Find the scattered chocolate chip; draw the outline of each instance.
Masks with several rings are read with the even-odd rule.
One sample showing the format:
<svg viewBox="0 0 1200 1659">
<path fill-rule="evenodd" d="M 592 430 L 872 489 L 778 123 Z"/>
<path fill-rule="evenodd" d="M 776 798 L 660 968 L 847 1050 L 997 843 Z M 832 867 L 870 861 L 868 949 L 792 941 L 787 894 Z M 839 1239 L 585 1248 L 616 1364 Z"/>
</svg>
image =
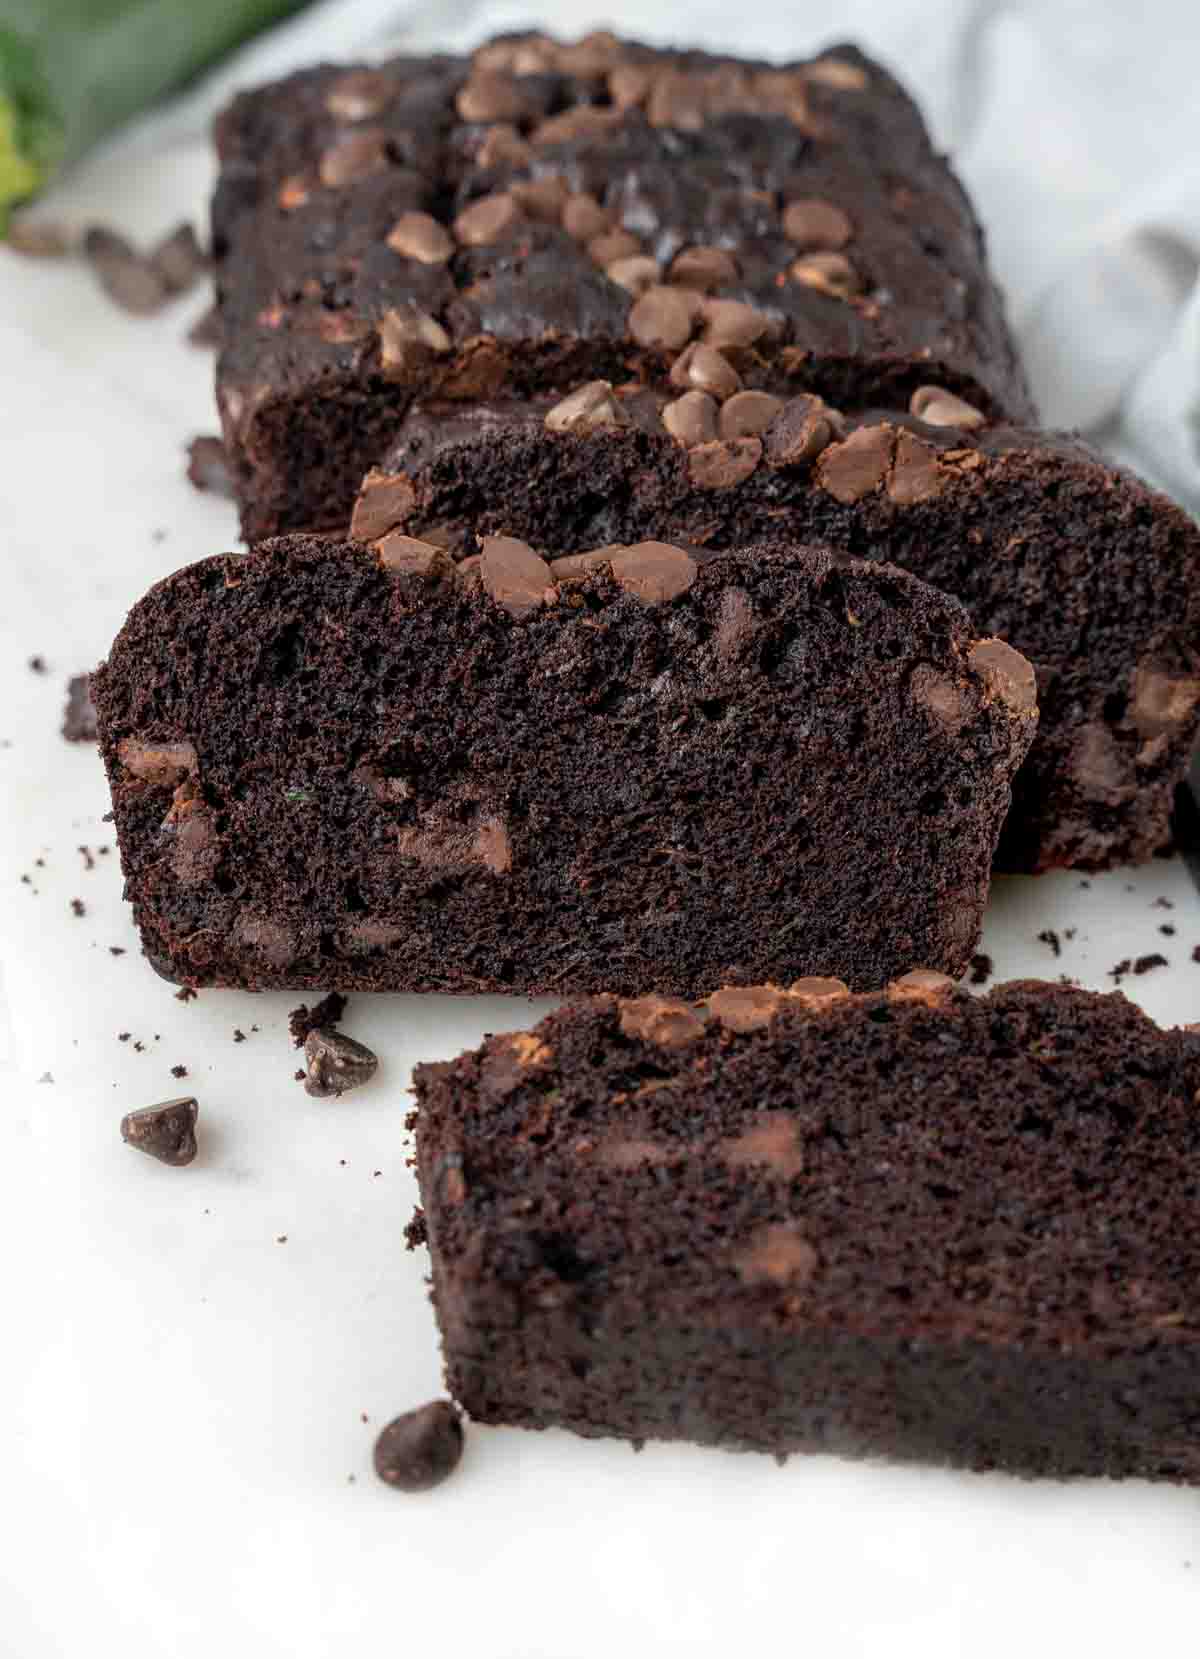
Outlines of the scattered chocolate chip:
<svg viewBox="0 0 1200 1659">
<path fill-rule="evenodd" d="M 853 226 L 847 214 L 834 204 L 819 198 L 793 199 L 784 209 L 782 222 L 784 235 L 803 252 L 820 250 L 835 251 L 844 247 L 853 237 Z"/>
<path fill-rule="evenodd" d="M 501 192 L 480 198 L 462 211 L 454 221 L 453 230 L 459 242 L 469 246 L 484 246 L 496 242 L 522 221 L 522 212 L 513 194 Z"/>
<path fill-rule="evenodd" d="M 463 1428 L 458 1412 L 450 1401 L 438 1400 L 399 1416 L 383 1429 L 376 1440 L 373 1459 L 376 1473 L 383 1482 L 399 1490 L 414 1492 L 432 1489 L 442 1483 L 458 1467 L 463 1451 Z"/>
<path fill-rule="evenodd" d="M 730 488 L 740 484 L 753 474 L 762 458 L 763 444 L 761 438 L 750 437 L 703 443 L 688 452 L 688 468 L 692 483 L 699 489 L 714 490 Z"/>
<path fill-rule="evenodd" d="M 196 348 L 219 348 L 223 339 L 223 333 L 220 313 L 215 305 L 206 310 L 192 326 L 187 335 L 187 342 Z"/>
<path fill-rule="evenodd" d="M 712 396 L 701 390 L 691 390 L 665 405 L 661 411 L 661 419 L 668 433 L 688 449 L 716 440 L 718 428 L 718 406 Z"/>
<path fill-rule="evenodd" d="M 192 224 L 184 221 L 159 242 L 149 255 L 149 264 L 159 278 L 167 294 L 173 296 L 189 291 L 208 268 L 208 259 L 200 245 Z"/>
<path fill-rule="evenodd" d="M 578 388 L 553 406 L 544 417 L 544 425 L 549 431 L 582 433 L 623 424 L 623 415 L 613 395 L 611 383 L 604 380 L 594 380 Z"/>
<path fill-rule="evenodd" d="M 680 350 L 690 339 L 696 314 L 695 298 L 686 291 L 663 286 L 648 288 L 636 301 L 629 312 L 628 326 L 631 337 L 645 349 L 664 352 Z"/>
<path fill-rule="evenodd" d="M 1037 936 L 1039 941 L 1049 945 L 1055 957 L 1061 956 L 1061 945 L 1059 936 L 1054 929 L 1044 929 Z"/>
<path fill-rule="evenodd" d="M 62 735 L 68 742 L 95 742 L 98 736 L 96 711 L 90 695 L 89 677 L 86 673 L 71 677 L 68 683 L 67 697 L 62 726 Z"/>
<path fill-rule="evenodd" d="M 19 217 L 9 223 L 4 245 L 16 253 L 33 259 L 63 259 L 75 253 L 79 245 L 79 237 L 71 228 L 62 223 L 50 220 Z"/>
<path fill-rule="evenodd" d="M 241 1043 L 247 1040 L 245 1032 L 238 1028 L 234 1028 L 233 1033 L 233 1039 L 235 1043 Z"/>
<path fill-rule="evenodd" d="M 687 347 L 673 363 L 668 377 L 672 385 L 684 388 L 694 388 L 710 394 L 719 401 L 724 401 L 740 391 L 741 378 L 726 357 L 714 347 L 697 341 Z"/>
<path fill-rule="evenodd" d="M 516 619 L 526 617 L 541 607 L 554 581 L 550 566 L 524 542 L 510 537 L 497 536 L 482 538 L 480 570 L 484 589 L 493 600 Z"/>
<path fill-rule="evenodd" d="M 307 1005 L 301 1004 L 289 1013 L 288 1028 L 295 1047 L 302 1047 L 310 1032 L 317 1029 L 330 1029 L 336 1026 L 343 1017 L 347 1003 L 346 997 L 334 990 L 310 1009 Z"/>
<path fill-rule="evenodd" d="M 340 1032 L 330 1029 L 317 1028 L 309 1031 L 304 1042 L 306 1062 L 305 1089 L 309 1095 L 318 1098 L 337 1097 L 368 1082 L 378 1070 L 378 1058 L 369 1048 Z"/>
<path fill-rule="evenodd" d="M 978 408 L 940 387 L 927 385 L 917 388 L 911 395 L 909 406 L 911 413 L 929 425 L 954 427 L 964 430 L 973 430 L 986 424 L 986 417 Z"/>
<path fill-rule="evenodd" d="M 188 1075 L 188 1068 L 180 1063 L 171 1067 L 171 1075 L 176 1078 L 180 1079 Z"/>
<path fill-rule="evenodd" d="M 699 571 L 696 563 L 683 549 L 652 540 L 613 550 L 610 561 L 613 577 L 622 589 L 638 598 L 644 605 L 654 605 L 670 601 L 690 589 Z"/>
<path fill-rule="evenodd" d="M 1165 936 L 1174 936 L 1177 930 L 1173 924 L 1166 923 L 1159 926 L 1159 932 Z"/>
<path fill-rule="evenodd" d="M 449 260 L 454 250 L 454 242 L 444 227 L 430 215 L 422 212 L 410 211 L 401 215 L 392 227 L 386 239 L 387 246 L 400 255 L 428 265 L 442 264 Z"/>
<path fill-rule="evenodd" d="M 355 182 L 387 167 L 387 135 L 382 129 L 364 129 L 339 139 L 321 157 L 318 170 L 321 183 L 326 187 L 336 189 Z"/>
<path fill-rule="evenodd" d="M 1139 956 L 1133 963 L 1133 973 L 1140 976 L 1157 968 L 1169 966 L 1169 960 L 1163 955 L 1157 952 Z"/>
<path fill-rule="evenodd" d="M 754 390 L 737 391 L 724 402 L 720 411 L 718 427 L 720 437 L 726 439 L 762 435 L 776 419 L 785 406 L 782 399 L 772 394 Z"/>
<path fill-rule="evenodd" d="M 84 917 L 86 913 L 86 908 L 84 902 L 78 898 L 73 898 L 70 902 L 70 908 L 73 914 L 78 918 Z"/>
<path fill-rule="evenodd" d="M 814 251 L 794 261 L 789 268 L 789 273 L 797 282 L 837 299 L 847 299 L 859 293 L 863 283 L 849 260 L 842 253 Z"/>
<path fill-rule="evenodd" d="M 84 234 L 83 253 L 104 290 L 119 307 L 134 315 L 152 315 L 162 308 L 168 296 L 166 285 L 151 261 L 140 254 L 124 237 L 104 227 L 93 226 Z"/>
<path fill-rule="evenodd" d="M 984 953 L 976 953 L 971 957 L 970 966 L 970 984 L 979 985 L 986 983 L 994 971 L 993 962 L 990 956 Z"/>
<path fill-rule="evenodd" d="M 198 1113 L 198 1103 L 194 1097 L 181 1097 L 129 1113 L 121 1120 L 120 1131 L 125 1143 L 171 1166 L 184 1166 L 194 1160 L 197 1150 L 195 1130 Z"/>
<path fill-rule="evenodd" d="M 214 436 L 196 436 L 188 445 L 187 477 L 196 489 L 232 499 L 235 493 L 233 479 L 228 465 L 224 443 L 221 438 Z"/>
<path fill-rule="evenodd" d="M 127 953 L 125 947 L 108 946 L 109 954 L 115 957 L 120 957 Z"/>
</svg>

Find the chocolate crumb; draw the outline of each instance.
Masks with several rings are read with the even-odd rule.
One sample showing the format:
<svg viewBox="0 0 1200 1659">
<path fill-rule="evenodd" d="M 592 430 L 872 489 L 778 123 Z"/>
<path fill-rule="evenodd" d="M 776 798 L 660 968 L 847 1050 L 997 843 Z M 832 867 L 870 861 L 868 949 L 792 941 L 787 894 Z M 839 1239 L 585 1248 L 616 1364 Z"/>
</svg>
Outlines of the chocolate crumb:
<svg viewBox="0 0 1200 1659">
<path fill-rule="evenodd" d="M 414 1210 L 413 1216 L 404 1229 L 404 1235 L 406 1243 L 406 1249 L 410 1251 L 428 1243 L 428 1235 L 426 1218 L 422 1208 L 418 1206 Z"/>
<path fill-rule="evenodd" d="M 196 489 L 230 498 L 234 496 L 234 486 L 222 440 L 214 436 L 196 436 L 190 442 L 187 449 L 188 460 L 187 477 Z"/>
<path fill-rule="evenodd" d="M 46 868 L 46 860 L 41 856 L 35 858 L 34 863 L 37 868 Z"/>
<path fill-rule="evenodd" d="M 1059 937 L 1056 931 L 1052 929 L 1045 929 L 1037 935 L 1039 941 L 1049 945 L 1055 957 L 1059 957 L 1061 953 L 1061 945 Z"/>
<path fill-rule="evenodd" d="M 37 1080 L 38 1084 L 53 1084 L 55 1081 L 51 1072 L 47 1070 Z"/>
<path fill-rule="evenodd" d="M 175 999 L 181 1002 L 186 1003 L 196 999 L 198 993 L 194 988 L 187 986 L 183 986 L 174 993 Z"/>
<path fill-rule="evenodd" d="M 396 1489 L 413 1492 L 432 1489 L 445 1480 L 460 1463 L 463 1445 L 463 1429 L 459 1414 L 450 1401 L 438 1400 L 397 1417 L 381 1431 L 374 1448 L 374 1468 L 380 1479 Z"/>
<path fill-rule="evenodd" d="M 86 908 L 83 901 L 78 898 L 73 898 L 70 902 L 70 908 L 72 912 L 76 917 L 81 918 L 86 915 Z"/>
<path fill-rule="evenodd" d="M 1159 925 L 1159 932 L 1166 936 L 1174 936 L 1177 930 L 1173 924 L 1165 923 Z"/>
<path fill-rule="evenodd" d="M 1077 934 L 1077 929 L 1073 927 L 1064 930 L 1063 937 L 1068 940 L 1073 940 Z"/>
<path fill-rule="evenodd" d="M 109 298 L 120 308 L 134 315 L 149 316 L 160 310 L 168 297 L 167 285 L 151 260 L 139 253 L 126 238 L 103 226 L 93 226 L 85 233 L 82 252 Z"/>
<path fill-rule="evenodd" d="M 131 1032 L 127 1031 L 117 1033 L 117 1040 L 123 1043 L 129 1041 L 131 1037 Z"/>
<path fill-rule="evenodd" d="M 1120 984 L 1122 978 L 1132 970 L 1132 962 L 1130 958 L 1125 958 L 1120 961 L 1109 970 L 1109 977 L 1113 978 L 1116 983 Z"/>
<path fill-rule="evenodd" d="M 133 1043 L 133 1048 L 135 1052 L 141 1053 L 145 1052 L 145 1045 L 139 1040 L 135 1039 Z"/>
<path fill-rule="evenodd" d="M 177 1064 L 171 1067 L 171 1075 L 176 1078 L 180 1079 L 188 1075 L 188 1071 L 187 1067 L 181 1064 Z"/>
<path fill-rule="evenodd" d="M 994 970 L 992 958 L 984 953 L 977 953 L 971 957 L 970 966 L 970 984 L 981 985 L 987 982 Z"/>
<path fill-rule="evenodd" d="M 1153 902 L 1152 907 L 1170 910 L 1174 909 L 1174 902 L 1165 896 L 1159 895 Z"/>
<path fill-rule="evenodd" d="M 87 846 L 81 845 L 77 849 L 83 858 L 84 862 L 85 870 L 89 871 L 94 870 L 96 866 L 95 859 Z"/>
<path fill-rule="evenodd" d="M 303 1069 L 299 1069 L 293 1073 L 294 1080 L 301 1082 L 305 1082 L 306 1074 Z"/>
<path fill-rule="evenodd" d="M 96 742 L 98 735 L 96 711 L 90 695 L 88 674 L 78 674 L 69 679 L 67 689 L 67 697 L 61 729 L 62 735 L 68 742 Z"/>
<path fill-rule="evenodd" d="M 295 1048 L 302 1047 L 311 1031 L 318 1028 L 329 1029 L 337 1026 L 344 1014 L 347 1003 L 346 997 L 335 991 L 330 993 L 310 1010 L 307 1005 L 301 1004 L 289 1013 L 289 1028 Z"/>
<path fill-rule="evenodd" d="M 1160 967 L 1169 966 L 1169 961 L 1163 954 L 1155 952 L 1143 955 L 1137 958 L 1133 965 L 1133 974 L 1141 975 Z"/>
<path fill-rule="evenodd" d="M 115 957 L 123 956 L 126 952 L 126 947 L 108 946 L 109 954 Z"/>
<path fill-rule="evenodd" d="M 309 1031 L 304 1042 L 306 1061 L 305 1090 L 313 1098 L 337 1097 L 369 1081 L 378 1070 L 378 1058 L 369 1048 L 336 1030 L 320 1027 Z"/>
<path fill-rule="evenodd" d="M 148 262 L 170 296 L 181 294 L 192 288 L 209 265 L 207 257 L 200 245 L 191 222 L 182 222 L 162 239 L 151 252 Z"/>
<path fill-rule="evenodd" d="M 234 1043 L 246 1042 L 246 1034 L 239 1028 L 234 1028 L 233 1037 Z"/>
<path fill-rule="evenodd" d="M 28 662 L 28 666 L 31 671 L 36 674 L 42 675 L 47 672 L 47 665 L 45 659 L 39 653 L 29 658 Z"/>
<path fill-rule="evenodd" d="M 285 1244 L 288 1240 L 288 1235 L 285 1234 L 276 1236 L 275 1242 L 278 1244 Z"/>
</svg>

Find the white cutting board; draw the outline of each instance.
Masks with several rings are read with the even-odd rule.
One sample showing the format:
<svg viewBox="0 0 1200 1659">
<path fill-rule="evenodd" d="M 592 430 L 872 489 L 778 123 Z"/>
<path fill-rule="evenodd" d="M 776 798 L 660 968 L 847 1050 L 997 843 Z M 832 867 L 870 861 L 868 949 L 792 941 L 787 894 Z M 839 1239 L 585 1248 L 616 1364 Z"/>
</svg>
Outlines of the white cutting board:
<svg viewBox="0 0 1200 1659">
<path fill-rule="evenodd" d="M 439 1492 L 415 1499 L 381 1487 L 369 1471 L 372 1439 L 384 1420 L 438 1392 L 439 1372 L 424 1253 L 406 1253 L 401 1235 L 416 1196 L 403 1127 L 410 1067 L 531 1019 L 544 1007 L 500 999 L 353 997 L 345 1027 L 381 1054 L 379 1080 L 338 1104 L 310 1101 L 295 1081 L 285 1013 L 300 997 L 205 992 L 186 1006 L 140 960 L 111 850 L 89 872 L 77 847 L 113 846 L 98 758 L 57 736 L 65 679 L 101 656 L 128 606 L 159 574 L 236 542 L 232 508 L 196 494 L 182 477 L 182 445 L 212 425 L 209 357 L 180 343 L 198 300 L 149 323 L 119 317 L 75 268 L 30 267 L 0 253 L 0 539 L 6 582 L 0 616 L 0 936 L 11 1060 L 0 1072 L 0 1246 L 5 1264 L 0 1467 L 0 1655 L 7 1659 L 122 1653 L 124 1659 L 388 1657 L 423 1647 L 486 1659 L 659 1659 L 664 1654 L 991 1655 L 1172 1650 L 1194 1636 L 1200 1565 L 1200 1504 L 1195 1493 L 1134 1483 L 1037 1484 L 816 1458 L 788 1464 L 698 1450 L 579 1442 L 566 1435 L 471 1429 L 460 1473 Z M 1200 1001 L 1200 902 L 1182 865 L 1174 862 L 1082 882 L 1072 875 L 999 883 L 984 939 L 999 976 L 1068 973 L 1099 989 L 1116 960 L 1161 950 L 1172 966 L 1126 981 L 1125 989 L 1164 1024 L 1195 1019 Z M 208 163 L 192 149 L 129 182 L 101 173 L 76 189 L 121 202 L 124 223 L 158 232 L 205 196 Z M 182 1172 L 157 1165 L 120 1144 L 122 1112 L 187 1090 L 201 1099 L 200 1158 Z M 1077 930 L 1057 960 L 1038 932 Z M 25 667 L 34 652 L 51 665 L 44 677 Z"/>
</svg>

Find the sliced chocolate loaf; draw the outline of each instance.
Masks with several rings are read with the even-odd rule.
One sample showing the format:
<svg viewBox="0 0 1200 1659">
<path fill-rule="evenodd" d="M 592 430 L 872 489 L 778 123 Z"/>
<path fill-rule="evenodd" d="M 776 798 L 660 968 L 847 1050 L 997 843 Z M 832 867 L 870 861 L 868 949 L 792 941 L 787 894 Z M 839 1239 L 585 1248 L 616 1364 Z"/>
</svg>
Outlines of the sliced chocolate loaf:
<svg viewBox="0 0 1200 1659">
<path fill-rule="evenodd" d="M 1035 664 L 1041 710 L 1038 737 L 1014 787 L 1014 807 L 1001 841 L 999 864 L 1009 870 L 1104 866 L 1147 859 L 1168 840 L 1172 796 L 1186 769 L 1200 723 L 1200 531 L 1182 510 L 1072 437 L 981 425 L 979 414 L 932 386 L 917 392 L 912 413 L 845 416 L 811 396 L 782 401 L 741 389 L 730 358 L 696 352 L 677 361 L 671 400 L 635 382 L 578 389 L 565 399 L 496 400 L 467 412 L 436 405 L 410 412 L 391 455 L 367 477 L 354 517 L 357 534 L 378 535 L 396 525 L 470 552 L 475 535 L 502 530 L 566 552 L 651 537 L 725 546 L 760 538 L 822 541 L 858 556 L 894 562 L 964 601 L 979 632 L 1004 638 Z"/>
<path fill-rule="evenodd" d="M 652 542 L 550 567 L 525 544 L 498 537 L 457 570 L 441 548 L 391 536 L 374 549 L 295 536 L 195 565 L 161 582 L 135 607 L 93 683 L 126 882 L 148 957 L 166 976 L 191 984 L 561 993 L 607 989 L 695 994 L 719 984 L 822 971 L 866 987 L 922 961 L 959 974 L 976 943 L 994 846 L 1036 718 L 1032 669 L 1003 643 L 976 639 L 961 606 L 901 571 L 812 550 L 758 547 L 719 554 Z"/>
<path fill-rule="evenodd" d="M 907 96 L 887 72 L 848 45 L 787 67 L 650 48 L 598 35 L 567 46 L 538 35 L 494 41 L 469 58 L 400 58 L 376 68 L 323 66 L 239 97 L 217 124 L 221 172 L 212 215 L 221 329 L 218 399 L 248 540 L 285 529 L 345 528 L 359 481 L 384 456 L 406 407 L 419 395 L 469 403 L 507 391 L 523 395 L 634 376 L 660 386 L 689 341 L 732 352 L 745 386 L 776 393 L 815 389 L 839 401 L 896 401 L 931 380 L 1008 419 L 1030 419 L 1031 405 L 970 205 Z"/>
<path fill-rule="evenodd" d="M 455 1061 L 416 1068 L 417 1161 L 423 1212 L 414 1233 L 428 1238 L 449 1389 L 479 1421 L 634 1438 L 688 1439 L 738 1449 L 879 1454 L 1036 1475 L 1111 1475 L 1200 1482 L 1200 1234 L 1194 1224 L 1195 1169 L 1200 1165 L 1200 1035 L 1159 1030 L 1125 998 L 1033 982 L 1008 984 L 976 1000 L 937 975 L 915 972 L 883 991 L 855 997 L 833 981 L 721 991 L 697 1005 L 665 998 L 597 998 L 557 1012 L 529 1032 L 494 1037 Z"/>
</svg>

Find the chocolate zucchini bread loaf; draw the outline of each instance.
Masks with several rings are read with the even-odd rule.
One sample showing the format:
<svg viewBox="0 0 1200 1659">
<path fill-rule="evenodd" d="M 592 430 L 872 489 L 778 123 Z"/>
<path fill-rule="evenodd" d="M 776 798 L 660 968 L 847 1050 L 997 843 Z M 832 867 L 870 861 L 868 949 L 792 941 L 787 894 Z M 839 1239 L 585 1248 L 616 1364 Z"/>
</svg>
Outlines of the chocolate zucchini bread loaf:
<svg viewBox="0 0 1200 1659">
<path fill-rule="evenodd" d="M 416 1068 L 417 1161 L 423 1210 L 409 1236 L 428 1238 L 449 1389 L 475 1419 L 583 1434 L 695 1440 L 733 1448 L 893 1455 L 1041 1475 L 1134 1475 L 1200 1482 L 1200 1236 L 1192 1221 L 1192 1173 L 1200 1154 L 1200 1034 L 1159 1030 L 1125 998 L 1033 982 L 1007 984 L 976 1000 L 937 975 L 914 973 L 883 991 L 854 997 L 834 981 L 720 991 L 703 1002 L 602 997 L 558 1011 L 529 1032 L 493 1037 L 453 1062 Z"/>
<path fill-rule="evenodd" d="M 867 987 L 922 961 L 961 973 L 976 941 L 996 838 L 1037 719 L 1031 667 L 1001 641 L 976 640 L 961 606 L 901 571 L 812 550 L 760 547 L 718 554 L 653 542 L 549 565 L 525 544 L 499 537 L 457 570 L 440 548 L 395 536 L 369 548 L 298 536 L 199 563 L 162 581 L 135 607 L 93 683 L 126 881 L 147 954 L 163 974 L 188 984 L 565 993 L 592 990 L 698 992 L 722 983 L 827 972 Z"/>
<path fill-rule="evenodd" d="M 690 52 L 662 52 L 600 35 L 569 45 L 530 35 L 491 42 L 469 58 L 398 59 L 374 69 L 323 66 L 238 98 L 217 124 L 221 172 L 212 215 L 222 336 L 217 392 L 247 540 L 289 529 L 345 528 L 359 481 L 382 458 L 415 396 L 461 401 L 568 389 L 597 378 L 664 385 L 688 342 L 734 353 L 744 387 L 775 394 L 814 389 L 843 404 L 894 403 L 930 381 L 1005 419 L 1030 419 L 1031 406 L 970 205 L 905 93 L 886 72 L 849 45 L 783 68 Z"/>
<path fill-rule="evenodd" d="M 679 356 L 669 397 L 635 382 L 577 389 L 565 398 L 495 399 L 466 411 L 439 404 L 413 408 L 384 464 L 367 477 L 353 518 L 358 534 L 378 535 L 395 526 L 469 552 L 475 535 L 500 530 L 566 551 L 657 536 L 721 547 L 764 537 L 827 543 L 860 557 L 891 560 L 964 601 L 979 632 L 1003 637 L 1031 660 L 1038 674 L 1039 734 L 1014 786 L 1014 805 L 1000 845 L 1000 867 L 1028 871 L 1071 865 L 1092 868 L 1146 859 L 1169 838 L 1168 817 L 1200 725 L 1200 531 L 1182 510 L 1072 437 L 980 425 L 978 413 L 930 387 L 916 393 L 912 413 L 845 415 L 808 395 L 783 401 L 739 388 L 734 353 Z"/>
</svg>

